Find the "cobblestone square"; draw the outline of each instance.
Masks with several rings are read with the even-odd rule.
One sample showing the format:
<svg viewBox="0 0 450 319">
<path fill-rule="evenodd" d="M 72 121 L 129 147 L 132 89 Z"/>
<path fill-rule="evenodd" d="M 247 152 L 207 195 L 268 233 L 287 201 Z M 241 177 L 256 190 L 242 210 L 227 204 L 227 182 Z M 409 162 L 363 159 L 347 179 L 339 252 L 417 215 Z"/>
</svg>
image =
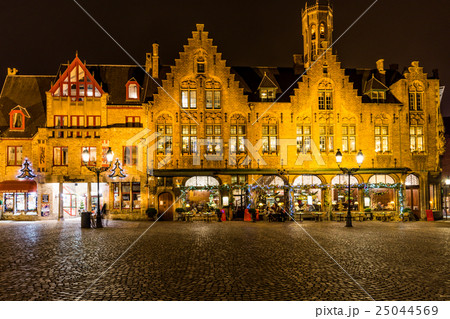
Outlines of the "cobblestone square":
<svg viewBox="0 0 450 319">
<path fill-rule="evenodd" d="M 79 220 L 72 221 L 0 222 L 0 300 L 370 300 L 369 294 L 374 300 L 450 300 L 449 250 L 450 222 L 355 222 L 353 228 L 345 228 L 343 223 L 306 221 L 299 226 L 293 222 L 278 223 L 258 222 L 210 222 L 158 222 L 149 229 L 151 222 L 112 221 L 105 229 L 81 229 Z"/>
</svg>

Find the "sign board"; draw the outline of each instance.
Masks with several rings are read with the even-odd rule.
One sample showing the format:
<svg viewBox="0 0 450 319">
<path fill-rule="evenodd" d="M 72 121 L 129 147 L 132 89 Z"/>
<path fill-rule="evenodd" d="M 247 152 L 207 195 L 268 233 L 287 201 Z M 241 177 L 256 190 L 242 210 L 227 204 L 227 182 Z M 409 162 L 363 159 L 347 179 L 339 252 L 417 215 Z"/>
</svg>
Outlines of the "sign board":
<svg viewBox="0 0 450 319">
<path fill-rule="evenodd" d="M 431 210 L 426 210 L 427 220 L 428 221 L 434 221 L 433 211 Z"/>
</svg>

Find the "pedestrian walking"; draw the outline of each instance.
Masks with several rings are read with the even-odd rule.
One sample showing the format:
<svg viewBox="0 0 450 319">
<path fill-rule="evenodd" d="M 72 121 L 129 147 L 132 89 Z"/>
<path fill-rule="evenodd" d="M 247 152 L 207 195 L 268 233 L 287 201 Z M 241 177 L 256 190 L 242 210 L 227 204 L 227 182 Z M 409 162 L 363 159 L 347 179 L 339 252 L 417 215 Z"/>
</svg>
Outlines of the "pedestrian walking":
<svg viewBox="0 0 450 319">
<path fill-rule="evenodd" d="M 108 218 L 107 211 L 106 207 L 107 207 L 106 203 L 102 206 L 101 213 L 101 218 L 106 222 L 104 222 L 106 227 L 107 225 L 108 227 Z"/>
</svg>

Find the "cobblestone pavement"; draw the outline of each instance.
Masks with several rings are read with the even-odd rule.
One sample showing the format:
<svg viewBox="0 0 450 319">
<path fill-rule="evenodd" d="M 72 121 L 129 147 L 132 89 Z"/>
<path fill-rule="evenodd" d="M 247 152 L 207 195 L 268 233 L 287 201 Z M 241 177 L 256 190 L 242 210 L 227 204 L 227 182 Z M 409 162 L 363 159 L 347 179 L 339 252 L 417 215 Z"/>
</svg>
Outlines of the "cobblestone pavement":
<svg viewBox="0 0 450 319">
<path fill-rule="evenodd" d="M 135 300 L 369 300 L 368 296 L 317 244 L 321 245 L 375 300 L 450 300 L 450 268 L 449 259 L 450 223 L 446 222 L 356 222 L 354 228 L 344 228 L 344 223 L 330 222 L 315 223 L 307 221 L 302 224 L 303 230 L 294 222 L 278 223 L 218 222 L 158 222 L 151 228 L 93 285 L 94 280 L 114 262 L 152 223 L 113 221 L 104 229 L 81 229 L 79 220 L 62 222 L 52 221 L 28 222 L 0 222 L 0 300 Z M 318 242 L 313 241 L 304 230 Z"/>
</svg>

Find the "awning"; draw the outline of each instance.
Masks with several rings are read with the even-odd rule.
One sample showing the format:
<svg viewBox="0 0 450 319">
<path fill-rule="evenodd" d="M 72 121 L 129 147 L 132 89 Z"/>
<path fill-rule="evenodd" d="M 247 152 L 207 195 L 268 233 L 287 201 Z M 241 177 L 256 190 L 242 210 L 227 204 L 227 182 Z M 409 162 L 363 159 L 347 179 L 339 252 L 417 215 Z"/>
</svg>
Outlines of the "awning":
<svg viewBox="0 0 450 319">
<path fill-rule="evenodd" d="M 12 180 L 8 180 L 6 181 L 0 182 L 0 192 L 7 193 L 15 193 L 36 192 L 37 190 L 37 185 L 35 181 L 22 181 Z"/>
</svg>

